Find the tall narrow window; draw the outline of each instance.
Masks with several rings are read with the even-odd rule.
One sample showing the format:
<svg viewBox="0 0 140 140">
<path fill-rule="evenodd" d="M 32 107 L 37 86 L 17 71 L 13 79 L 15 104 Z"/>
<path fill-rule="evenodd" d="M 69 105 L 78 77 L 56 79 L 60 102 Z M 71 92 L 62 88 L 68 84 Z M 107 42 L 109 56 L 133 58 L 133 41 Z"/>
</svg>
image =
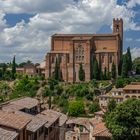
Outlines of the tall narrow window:
<svg viewBox="0 0 140 140">
<path fill-rule="evenodd" d="M 75 48 L 75 59 L 77 63 L 83 63 L 84 61 L 84 47 L 80 45 L 79 46 Z"/>
</svg>

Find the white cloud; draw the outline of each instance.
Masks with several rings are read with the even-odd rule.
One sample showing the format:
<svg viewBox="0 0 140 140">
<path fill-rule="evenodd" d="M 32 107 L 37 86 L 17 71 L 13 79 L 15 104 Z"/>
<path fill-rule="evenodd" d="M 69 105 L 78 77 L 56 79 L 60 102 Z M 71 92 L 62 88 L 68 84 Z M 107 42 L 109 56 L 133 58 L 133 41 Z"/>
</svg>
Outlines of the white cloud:
<svg viewBox="0 0 140 140">
<path fill-rule="evenodd" d="M 132 58 L 133 60 L 138 57 L 140 57 L 140 46 L 139 48 L 135 47 L 136 48 L 132 48 L 131 51 Z"/>
<path fill-rule="evenodd" d="M 43 60 L 47 51 L 49 51 L 50 47 L 50 36 L 55 33 L 96 33 L 103 25 L 107 25 L 111 27 L 113 17 L 120 18 L 120 17 L 124 19 L 124 24 L 125 30 L 140 30 L 140 27 L 132 20 L 136 13 L 132 9 L 128 9 L 125 5 L 121 5 L 121 6 L 117 4 L 117 0 L 81 0 L 77 3 L 74 3 L 73 0 L 31 0 L 3 0 L 5 1 L 0 0 L 0 8 L 7 13 L 36 13 L 34 17 L 30 18 L 29 23 L 22 22 L 18 23 L 13 27 L 7 27 L 6 22 L 4 19 L 4 13 L 0 11 L 0 27 L 1 31 L 0 38 L 0 60 L 2 61 L 6 59 L 6 57 L 8 61 L 15 53 L 19 61 L 23 61 L 29 59 L 35 62 Z"/>
<path fill-rule="evenodd" d="M 137 4 L 140 5 L 140 0 L 129 0 L 127 3 L 127 7 L 130 8 L 132 8 L 136 6 Z"/>
</svg>

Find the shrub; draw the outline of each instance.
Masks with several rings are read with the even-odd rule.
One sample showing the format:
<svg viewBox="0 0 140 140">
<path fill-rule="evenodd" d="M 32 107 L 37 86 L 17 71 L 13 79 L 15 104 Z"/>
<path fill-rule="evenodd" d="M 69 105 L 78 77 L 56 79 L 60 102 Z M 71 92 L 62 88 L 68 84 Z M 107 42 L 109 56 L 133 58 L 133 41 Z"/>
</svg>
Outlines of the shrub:
<svg viewBox="0 0 140 140">
<path fill-rule="evenodd" d="M 83 101 L 72 101 L 69 103 L 69 107 L 68 112 L 69 116 L 75 116 L 76 117 L 80 115 L 84 114 L 85 110 Z"/>
</svg>

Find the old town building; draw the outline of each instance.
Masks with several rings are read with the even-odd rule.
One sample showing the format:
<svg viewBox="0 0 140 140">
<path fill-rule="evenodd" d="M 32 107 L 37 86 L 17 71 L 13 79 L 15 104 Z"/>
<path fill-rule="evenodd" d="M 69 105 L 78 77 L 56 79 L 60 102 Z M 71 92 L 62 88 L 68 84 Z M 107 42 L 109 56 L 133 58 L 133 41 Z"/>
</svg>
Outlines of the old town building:
<svg viewBox="0 0 140 140">
<path fill-rule="evenodd" d="M 58 58 L 59 59 L 60 67 L 62 73 L 62 77 L 65 82 L 78 82 L 79 80 L 78 74 L 79 70 L 79 64 L 82 64 L 85 74 L 85 81 L 90 81 L 91 78 L 92 80 L 93 70 L 93 62 L 95 58 L 96 58 L 99 64 L 100 70 L 104 71 L 106 67 L 107 72 L 110 72 L 112 67 L 112 63 L 114 62 L 115 63 L 117 67 L 116 68 L 117 74 L 118 72 L 118 68 L 122 54 L 123 42 L 123 20 L 121 19 L 113 19 L 113 33 L 111 34 L 55 34 L 52 36 L 51 43 L 51 51 L 47 54 L 46 59 L 46 67 L 45 74 L 46 78 L 50 77 L 53 75 L 54 71 L 56 58 Z"/>
<path fill-rule="evenodd" d="M 40 107 L 40 102 L 36 99 L 28 97 L 18 99 L 4 103 L 0 105 L 0 140 L 64 140 L 65 136 L 65 128 L 67 117 L 65 114 L 51 110 L 42 110 L 41 105 Z M 63 128 L 62 130 L 60 129 Z"/>
<path fill-rule="evenodd" d="M 109 93 L 102 95 L 99 96 L 99 102 L 100 106 L 102 109 L 106 109 L 109 101 L 113 99 L 117 102 L 115 103 L 121 103 L 126 100 L 130 98 L 133 98 L 140 99 L 140 82 L 131 82 L 131 83 L 127 85 L 123 88 L 113 88 Z"/>
</svg>

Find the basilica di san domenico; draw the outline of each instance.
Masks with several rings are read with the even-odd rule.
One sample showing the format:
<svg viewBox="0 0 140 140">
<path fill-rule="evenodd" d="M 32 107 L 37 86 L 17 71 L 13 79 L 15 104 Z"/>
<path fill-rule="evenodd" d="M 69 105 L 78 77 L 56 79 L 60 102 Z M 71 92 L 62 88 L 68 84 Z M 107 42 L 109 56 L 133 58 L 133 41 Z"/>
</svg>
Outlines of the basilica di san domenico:
<svg viewBox="0 0 140 140">
<path fill-rule="evenodd" d="M 46 59 L 46 69 L 45 74 L 46 78 L 48 78 L 52 76 L 54 71 L 56 58 L 59 58 L 60 62 L 60 67 L 62 74 L 63 80 L 66 82 L 79 82 L 78 71 L 79 73 L 79 64 L 82 64 L 85 74 L 85 80 L 86 82 L 90 81 L 92 77 L 93 67 L 93 62 L 95 58 L 97 59 L 99 66 L 102 71 L 106 68 L 107 72 L 111 72 L 112 65 L 113 61 L 117 67 L 116 68 L 117 74 L 118 72 L 118 67 L 122 56 L 123 44 L 123 20 L 121 19 L 113 19 L 113 33 L 109 34 L 54 34 L 51 39 L 51 51 L 47 54 Z"/>
</svg>

